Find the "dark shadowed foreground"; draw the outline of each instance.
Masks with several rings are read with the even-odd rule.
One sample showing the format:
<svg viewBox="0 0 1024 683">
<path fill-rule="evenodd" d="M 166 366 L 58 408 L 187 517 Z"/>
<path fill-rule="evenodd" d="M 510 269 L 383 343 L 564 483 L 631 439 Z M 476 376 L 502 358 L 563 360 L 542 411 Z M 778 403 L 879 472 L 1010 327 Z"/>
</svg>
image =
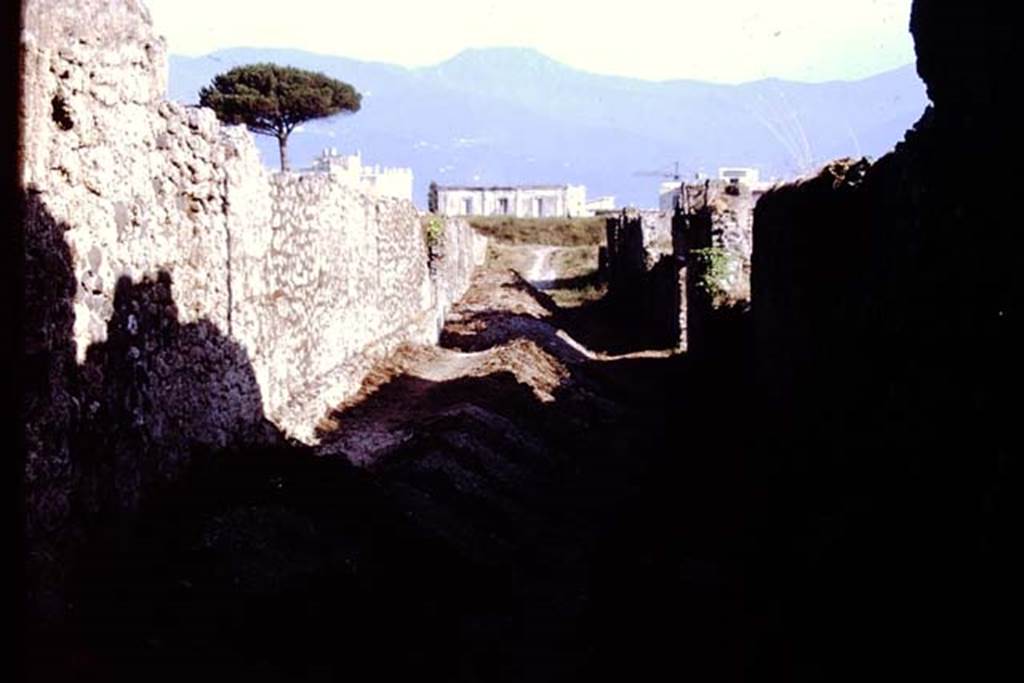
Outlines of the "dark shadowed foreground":
<svg viewBox="0 0 1024 683">
<path fill-rule="evenodd" d="M 116 469 L 144 482 L 159 473 L 133 416 L 176 411 L 177 405 L 147 406 L 140 386 L 186 376 L 172 397 L 199 391 L 214 409 L 225 381 L 250 386 L 250 373 L 212 373 L 206 385 L 161 363 L 161 352 L 202 337 L 215 358 L 233 358 L 237 348 L 213 326 L 181 323 L 167 277 L 119 286 L 107 342 L 90 350 L 79 374 L 70 343 L 69 260 L 58 221 L 36 220 L 27 246 L 27 291 L 45 305 L 33 327 L 61 333 L 37 339 L 20 372 L 50 392 L 31 433 L 60 453 L 71 427 L 90 439 L 74 481 L 76 508 L 40 506 L 42 521 L 72 517 L 104 531 L 69 575 L 67 628 L 31 642 L 36 679 L 162 680 L 166 679 L 514 681 L 666 680 L 1018 680 L 1019 528 L 1018 402 L 1021 302 L 1019 233 L 999 195 L 1006 186 L 986 173 L 1021 156 L 1012 91 L 1015 26 L 991 0 L 962 4 L 916 1 L 912 22 L 922 74 L 934 104 L 894 152 L 875 163 L 834 163 L 814 177 L 764 195 L 755 213 L 750 307 L 703 328 L 700 358 L 656 352 L 621 302 L 562 296 L 573 285 L 600 292 L 589 279 L 551 277 L 543 260 L 528 268 L 540 290 L 506 269 L 483 270 L 447 320 L 439 348 L 407 347 L 373 369 L 359 395 L 321 423 L 319 449 L 233 447 L 230 454 L 192 452 L 185 478 L 148 496 L 138 516 L 115 514 L 136 481 L 102 476 L 110 452 L 139 454 Z M 75 396 L 107 396 L 118 420 L 76 424 Z M 145 355 L 123 347 L 137 310 L 146 310 Z M 45 545 L 47 566 L 63 569 L 61 547 Z M 55 456 L 36 470 L 64 481 Z M 152 435 L 177 439 L 175 428 Z"/>
<path fill-rule="evenodd" d="M 408 347 L 373 371 L 361 394 L 324 423 L 320 452 L 285 447 L 208 460 L 144 515 L 144 521 L 80 581 L 77 599 L 76 657 L 67 665 L 112 678 L 176 679 L 197 673 L 271 680 L 415 676 L 423 680 L 556 681 L 618 672 L 628 677 L 680 666 L 704 680 L 731 680 L 742 668 L 747 639 L 766 630 L 770 614 L 753 619 L 744 599 L 738 562 L 741 479 L 730 454 L 738 435 L 709 428 L 721 415 L 698 407 L 715 399 L 701 392 L 681 391 L 695 382 L 682 357 L 662 354 L 596 355 L 559 327 L 569 316 L 512 271 L 487 270 L 452 313 L 440 348 Z M 701 424 L 713 446 L 682 450 L 670 444 L 692 424 Z M 666 617 L 676 623 L 670 632 L 657 625 Z"/>
</svg>

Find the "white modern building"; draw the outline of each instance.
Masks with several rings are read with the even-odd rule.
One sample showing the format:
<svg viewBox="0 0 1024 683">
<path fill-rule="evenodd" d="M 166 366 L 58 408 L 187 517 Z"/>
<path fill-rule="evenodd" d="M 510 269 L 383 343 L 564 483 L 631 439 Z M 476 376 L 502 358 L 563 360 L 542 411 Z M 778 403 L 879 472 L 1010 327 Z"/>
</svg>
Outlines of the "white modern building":
<svg viewBox="0 0 1024 683">
<path fill-rule="evenodd" d="M 382 197 L 392 197 L 412 201 L 413 195 L 413 174 L 411 169 L 405 168 L 382 167 L 378 165 L 368 166 L 363 164 L 360 151 L 350 155 L 339 155 L 336 148 L 325 148 L 321 156 L 314 159 L 311 171 L 326 173 L 342 178 L 369 194 Z"/>
<path fill-rule="evenodd" d="M 472 186 L 437 186 L 437 209 L 439 213 L 454 216 L 480 216 L 543 217 L 574 217 L 588 215 L 586 207 L 586 188 L 582 185 L 525 185 L 513 186 L 476 187 Z"/>
<path fill-rule="evenodd" d="M 591 199 L 587 199 L 584 205 L 584 210 L 587 215 L 594 215 L 599 212 L 607 212 L 616 210 L 614 196 L 604 196 Z"/>
<path fill-rule="evenodd" d="M 719 180 L 734 182 L 740 182 L 751 188 L 756 187 L 760 185 L 760 177 L 758 169 L 750 167 L 723 167 L 719 169 Z"/>
<path fill-rule="evenodd" d="M 771 188 L 776 182 L 774 178 L 767 181 L 761 180 L 759 169 L 750 167 L 724 167 L 719 169 L 719 179 L 733 183 L 741 183 L 751 189 L 753 197 L 758 198 Z"/>
<path fill-rule="evenodd" d="M 741 183 L 749 188 L 753 193 L 755 197 L 759 196 L 770 187 L 771 183 L 761 181 L 759 169 L 751 167 L 720 167 L 718 173 L 718 180 L 731 183 Z M 659 211 L 673 211 L 678 207 L 681 200 L 681 186 L 683 181 L 679 180 L 663 181 L 659 188 Z M 708 179 L 702 174 L 697 174 L 695 181 L 686 181 L 690 184 Z"/>
</svg>

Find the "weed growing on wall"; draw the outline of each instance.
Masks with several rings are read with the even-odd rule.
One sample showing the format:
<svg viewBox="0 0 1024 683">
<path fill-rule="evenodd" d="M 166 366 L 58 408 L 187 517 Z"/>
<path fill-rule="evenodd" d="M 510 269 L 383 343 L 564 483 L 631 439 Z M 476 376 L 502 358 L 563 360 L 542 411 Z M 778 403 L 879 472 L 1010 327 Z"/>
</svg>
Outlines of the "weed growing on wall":
<svg viewBox="0 0 1024 683">
<path fill-rule="evenodd" d="M 427 247 L 428 255 L 428 266 L 431 272 L 434 273 L 435 263 L 441 256 L 444 232 L 444 225 L 443 220 L 439 217 L 431 215 L 424 219 L 422 223 L 423 227 L 424 240 Z"/>
<path fill-rule="evenodd" d="M 431 216 L 424 223 L 424 237 L 429 250 L 434 251 L 440 247 L 442 241 L 444 230 L 444 226 L 442 221 L 439 217 Z"/>
<path fill-rule="evenodd" d="M 710 297 L 715 300 L 728 295 L 728 280 L 731 270 L 731 256 L 726 250 L 719 247 L 707 247 L 689 251 L 691 256 L 694 260 L 699 275 L 696 281 L 698 286 Z"/>
</svg>

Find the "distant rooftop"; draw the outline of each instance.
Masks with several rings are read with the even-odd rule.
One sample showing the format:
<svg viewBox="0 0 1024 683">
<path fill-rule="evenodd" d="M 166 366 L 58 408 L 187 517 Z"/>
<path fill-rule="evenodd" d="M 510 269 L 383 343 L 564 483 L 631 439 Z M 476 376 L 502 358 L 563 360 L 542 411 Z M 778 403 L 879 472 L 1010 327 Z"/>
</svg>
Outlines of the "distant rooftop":
<svg viewBox="0 0 1024 683">
<path fill-rule="evenodd" d="M 527 190 L 559 190 L 574 186 L 570 184 L 530 184 L 528 185 L 483 186 L 459 185 L 438 185 L 437 190 L 484 191 L 504 191 Z"/>
</svg>

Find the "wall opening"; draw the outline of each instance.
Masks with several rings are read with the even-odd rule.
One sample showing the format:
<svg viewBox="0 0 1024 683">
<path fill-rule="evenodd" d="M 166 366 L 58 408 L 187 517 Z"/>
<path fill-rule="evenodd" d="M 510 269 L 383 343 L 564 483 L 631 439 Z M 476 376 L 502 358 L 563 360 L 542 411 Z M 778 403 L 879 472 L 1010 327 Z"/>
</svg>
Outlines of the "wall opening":
<svg viewBox="0 0 1024 683">
<path fill-rule="evenodd" d="M 60 129 L 66 131 L 70 130 L 74 127 L 74 123 L 71 117 L 70 112 L 63 97 L 59 95 L 55 95 L 51 100 L 52 118 Z"/>
</svg>

